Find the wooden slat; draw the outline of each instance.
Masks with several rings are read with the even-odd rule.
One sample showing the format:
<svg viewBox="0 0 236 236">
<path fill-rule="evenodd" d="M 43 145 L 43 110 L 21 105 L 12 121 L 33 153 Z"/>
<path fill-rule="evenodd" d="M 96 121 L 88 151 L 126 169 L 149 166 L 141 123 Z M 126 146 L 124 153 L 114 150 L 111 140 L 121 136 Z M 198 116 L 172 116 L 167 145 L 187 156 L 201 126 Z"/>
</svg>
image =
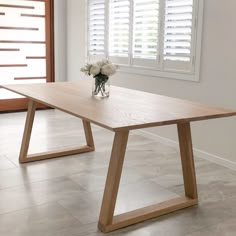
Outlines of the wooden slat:
<svg viewBox="0 0 236 236">
<path fill-rule="evenodd" d="M 35 80 L 42 79 L 46 79 L 46 77 L 15 77 L 14 80 Z"/>
<path fill-rule="evenodd" d="M 39 29 L 40 28 L 26 27 L 14 27 L 4 26 L 0 26 L 0 29 L 7 30 L 23 30 L 38 31 Z"/>
<path fill-rule="evenodd" d="M 45 18 L 45 15 L 32 14 L 28 14 L 22 13 L 21 16 L 24 17 L 34 17 Z"/>
<path fill-rule="evenodd" d="M 26 67 L 29 65 L 25 64 L 0 64 L 0 67 Z"/>
<path fill-rule="evenodd" d="M 16 43 L 22 44 L 20 43 L 27 44 L 44 44 L 47 42 L 43 41 L 29 41 L 15 40 L 0 40 L 0 43 L 15 43 L 18 44 Z"/>
<path fill-rule="evenodd" d="M 9 51 L 7 52 L 14 51 L 20 51 L 20 49 L 18 48 L 0 48 L 0 51 Z"/>
<path fill-rule="evenodd" d="M 26 59 L 46 59 L 46 57 L 44 56 L 40 56 L 42 57 L 38 56 L 26 56 Z"/>
<path fill-rule="evenodd" d="M 18 5 L 2 4 L 0 4 L 0 7 L 12 8 L 16 8 L 29 9 L 35 9 L 35 7 L 34 6 L 30 6 Z"/>
<path fill-rule="evenodd" d="M 45 0 L 23 0 L 26 1 L 32 1 L 41 2 L 45 2 Z"/>
</svg>

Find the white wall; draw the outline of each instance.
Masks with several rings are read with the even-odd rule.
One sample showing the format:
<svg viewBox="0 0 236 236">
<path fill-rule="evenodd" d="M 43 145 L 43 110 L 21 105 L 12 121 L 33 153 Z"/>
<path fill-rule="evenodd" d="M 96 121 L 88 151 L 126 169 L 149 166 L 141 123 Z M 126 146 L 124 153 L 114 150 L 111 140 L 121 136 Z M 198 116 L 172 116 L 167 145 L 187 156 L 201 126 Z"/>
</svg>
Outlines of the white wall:
<svg viewBox="0 0 236 236">
<path fill-rule="evenodd" d="M 55 48 L 55 81 L 65 81 L 67 76 L 67 10 L 66 12 L 67 7 L 66 0 L 55 0 L 54 3 L 54 28 Z"/>
<path fill-rule="evenodd" d="M 202 55 L 200 78 L 200 83 L 168 79 L 141 76 L 130 74 L 119 74 L 112 78 L 112 84 L 165 95 L 182 98 L 205 103 L 216 106 L 223 106 L 221 107 L 236 109 L 236 61 L 235 57 L 236 53 L 236 49 L 235 45 L 236 39 L 236 28 L 233 26 L 236 21 L 236 13 L 235 15 L 236 4 L 236 0 L 227 0 L 227 4 L 221 0 L 207 0 L 205 3 L 205 15 L 203 32 Z M 236 163 L 236 118 L 226 118 L 193 123 L 193 141 L 194 147 L 209 153 L 232 161 Z M 85 60 L 85 41 L 86 29 L 84 21 L 85 13 L 85 0 L 68 0 L 67 12 L 68 16 L 68 80 L 76 80 L 83 76 L 79 71 Z M 173 140 L 177 140 L 176 131 L 175 127 L 164 127 L 148 129 L 151 132 Z"/>
<path fill-rule="evenodd" d="M 67 0 L 67 32 L 68 36 L 67 41 L 67 50 L 68 66 L 68 70 L 67 77 L 68 75 L 68 80 L 76 80 L 80 78 L 82 74 L 80 73 L 80 69 L 83 65 L 85 63 L 86 47 L 86 33 L 85 35 L 86 29 L 86 25 L 85 20 L 86 16 L 85 7 L 85 0 Z"/>
</svg>

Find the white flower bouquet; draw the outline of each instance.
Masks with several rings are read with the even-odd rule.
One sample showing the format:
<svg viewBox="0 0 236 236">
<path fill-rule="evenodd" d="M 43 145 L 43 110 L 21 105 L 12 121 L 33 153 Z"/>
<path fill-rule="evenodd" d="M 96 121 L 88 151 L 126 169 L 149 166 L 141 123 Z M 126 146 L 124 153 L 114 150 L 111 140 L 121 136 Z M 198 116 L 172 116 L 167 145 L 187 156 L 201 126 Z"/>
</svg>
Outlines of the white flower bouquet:
<svg viewBox="0 0 236 236">
<path fill-rule="evenodd" d="M 97 96 L 97 95 L 101 97 L 105 97 L 109 96 L 109 91 L 106 91 L 106 83 L 108 82 L 109 78 L 109 76 L 111 76 L 115 74 L 118 68 L 118 66 L 114 64 L 107 60 L 103 60 L 92 64 L 90 63 L 85 64 L 85 66 L 81 68 L 81 72 L 83 72 L 87 75 L 92 75 L 95 80 L 94 90 L 93 91 L 93 95 Z"/>
</svg>

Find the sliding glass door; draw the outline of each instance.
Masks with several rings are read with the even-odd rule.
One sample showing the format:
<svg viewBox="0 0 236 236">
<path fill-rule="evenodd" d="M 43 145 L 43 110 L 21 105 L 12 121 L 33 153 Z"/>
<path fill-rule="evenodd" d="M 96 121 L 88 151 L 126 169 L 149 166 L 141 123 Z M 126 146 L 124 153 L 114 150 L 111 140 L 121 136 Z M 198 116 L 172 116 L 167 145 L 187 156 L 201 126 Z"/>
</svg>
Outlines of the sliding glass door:
<svg viewBox="0 0 236 236">
<path fill-rule="evenodd" d="M 54 82 L 54 75 L 53 28 L 53 0 L 0 0 L 0 112 L 25 109 L 27 106 L 27 99 L 1 88 L 1 85 L 8 84 L 35 83 L 39 83 Z"/>
</svg>

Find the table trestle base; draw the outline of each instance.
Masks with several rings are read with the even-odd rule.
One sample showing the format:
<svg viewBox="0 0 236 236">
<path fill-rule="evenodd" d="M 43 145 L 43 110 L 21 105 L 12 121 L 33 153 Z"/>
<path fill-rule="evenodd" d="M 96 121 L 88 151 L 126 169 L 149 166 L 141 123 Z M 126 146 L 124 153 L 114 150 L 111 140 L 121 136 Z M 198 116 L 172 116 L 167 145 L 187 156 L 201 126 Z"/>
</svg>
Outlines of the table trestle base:
<svg viewBox="0 0 236 236">
<path fill-rule="evenodd" d="M 194 162 L 192 144 L 190 122 L 183 122 L 178 124 L 177 123 L 177 128 L 179 136 L 179 144 L 180 150 L 184 184 L 185 196 L 166 201 L 129 212 L 114 216 L 114 213 L 117 197 L 123 165 L 129 133 L 129 130 L 117 131 L 115 134 L 111 156 L 102 204 L 98 226 L 101 231 L 106 233 L 134 224 L 156 217 L 163 215 L 185 208 L 199 204 L 198 203 L 198 198 Z"/>
<path fill-rule="evenodd" d="M 92 132 L 90 122 L 83 120 L 83 126 L 87 145 L 79 147 L 75 147 L 65 148 L 61 150 L 42 152 L 43 153 L 30 154 L 29 156 L 28 152 L 30 141 L 33 125 L 35 115 L 36 107 L 36 102 L 32 100 L 29 100 L 27 116 L 26 119 L 24 132 L 22 141 L 20 153 L 19 160 L 20 163 L 24 163 L 43 160 L 48 159 L 56 158 L 65 156 L 78 154 L 88 152 L 96 150 L 95 149 Z"/>
</svg>

